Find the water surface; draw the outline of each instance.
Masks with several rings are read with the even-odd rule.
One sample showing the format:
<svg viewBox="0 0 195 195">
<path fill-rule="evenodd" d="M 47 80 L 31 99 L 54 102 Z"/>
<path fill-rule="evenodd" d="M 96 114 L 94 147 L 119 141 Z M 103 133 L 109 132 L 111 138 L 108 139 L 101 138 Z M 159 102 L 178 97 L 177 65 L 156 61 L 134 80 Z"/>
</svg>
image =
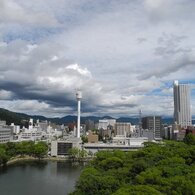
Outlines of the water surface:
<svg viewBox="0 0 195 195">
<path fill-rule="evenodd" d="M 74 166 L 68 162 L 44 161 L 29 161 L 27 162 L 19 162 L 13 165 L 8 165 L 10 166 L 4 168 L 0 167 L 0 195 L 65 195 L 74 190 L 75 183 L 79 176 L 83 166 Z"/>
</svg>

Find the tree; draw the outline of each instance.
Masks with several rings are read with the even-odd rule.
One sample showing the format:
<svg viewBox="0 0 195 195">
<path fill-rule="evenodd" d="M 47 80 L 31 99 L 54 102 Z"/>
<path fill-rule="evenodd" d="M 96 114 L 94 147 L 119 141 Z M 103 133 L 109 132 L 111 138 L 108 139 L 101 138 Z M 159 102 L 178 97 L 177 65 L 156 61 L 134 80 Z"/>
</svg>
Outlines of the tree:
<svg viewBox="0 0 195 195">
<path fill-rule="evenodd" d="M 19 143 L 16 145 L 16 153 L 22 156 L 27 155 L 33 155 L 34 146 L 34 142 L 30 141 L 23 141 Z"/>
<path fill-rule="evenodd" d="M 148 166 L 146 162 L 147 161 L 142 160 L 144 159 L 140 159 L 136 161 L 135 160 L 130 171 L 130 176 L 131 174 L 132 178 L 135 178 L 136 176 L 137 175 L 143 171 L 145 171 Z"/>
<path fill-rule="evenodd" d="M 70 159 L 74 160 L 72 161 L 78 160 L 82 160 L 82 159 L 87 157 L 88 155 L 87 151 L 83 149 L 80 149 L 76 147 L 74 147 L 69 150 L 69 155 Z"/>
<path fill-rule="evenodd" d="M 79 149 L 76 147 L 74 147 L 70 149 L 68 153 L 69 153 L 69 156 L 74 162 L 77 158 L 78 160 L 79 154 Z"/>
<path fill-rule="evenodd" d="M 12 157 L 16 156 L 17 153 L 16 144 L 17 143 L 9 142 L 7 143 L 6 144 L 6 150 L 8 155 Z"/>
<path fill-rule="evenodd" d="M 9 157 L 6 153 L 6 152 L 5 148 L 1 146 L 0 149 L 0 166 L 3 165 L 5 165 L 9 159 Z"/>
<path fill-rule="evenodd" d="M 123 167 L 123 162 L 120 158 L 116 157 L 111 157 L 109 158 L 108 158 L 104 160 L 102 160 L 101 164 L 100 164 L 103 169 L 105 170 L 112 169 L 117 169 L 121 167 Z"/>
<path fill-rule="evenodd" d="M 184 142 L 166 141 L 163 144 L 147 143 L 145 147 L 136 151 L 123 152 L 121 151 L 101 151 L 96 154 L 94 158 L 83 171 L 77 184 L 76 191 L 72 194 L 76 195 L 95 194 L 108 195 L 106 194 L 123 195 L 131 194 L 136 195 L 148 195 L 152 194 L 157 195 L 166 194 L 170 195 L 185 194 L 195 194 L 195 145 L 191 144 L 185 144 Z M 192 143 L 191 141 L 187 143 Z"/>
<path fill-rule="evenodd" d="M 185 143 L 189 145 L 195 145 L 195 135 L 191 134 L 193 133 L 189 133 L 185 136 L 184 141 Z"/>
<path fill-rule="evenodd" d="M 101 175 L 101 174 L 97 169 L 93 168 L 86 168 L 82 173 L 78 182 L 77 183 L 77 190 L 81 193 L 79 194 L 97 195 L 101 194 L 102 195 L 106 194 L 108 195 L 113 193 L 119 186 L 119 182 L 113 176 Z"/>
<path fill-rule="evenodd" d="M 88 155 L 87 151 L 83 149 L 79 151 L 79 156 L 82 160 L 82 158 L 86 158 Z"/>
<path fill-rule="evenodd" d="M 81 138 L 81 139 L 83 143 L 87 143 L 88 141 L 88 140 L 87 136 L 82 135 Z"/>
<path fill-rule="evenodd" d="M 40 159 L 44 157 L 47 153 L 48 149 L 47 144 L 43 142 L 38 142 L 38 143 L 34 145 L 34 151 L 33 152 L 35 157 L 39 158 Z"/>
<path fill-rule="evenodd" d="M 130 195 L 128 194 L 135 195 L 162 195 L 162 193 L 151 187 L 146 185 L 139 185 L 135 186 L 128 186 L 122 187 L 113 194 L 114 195 Z"/>
</svg>

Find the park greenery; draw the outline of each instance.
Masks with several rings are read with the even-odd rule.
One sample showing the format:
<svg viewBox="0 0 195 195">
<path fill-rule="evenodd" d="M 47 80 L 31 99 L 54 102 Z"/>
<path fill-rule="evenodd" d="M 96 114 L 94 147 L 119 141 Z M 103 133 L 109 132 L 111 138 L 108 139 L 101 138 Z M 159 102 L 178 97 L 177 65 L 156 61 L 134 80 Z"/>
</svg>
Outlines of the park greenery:
<svg viewBox="0 0 195 195">
<path fill-rule="evenodd" d="M 184 142 L 169 141 L 165 141 L 161 144 L 151 143 L 150 142 L 146 143 L 144 148 L 137 151 L 133 151 L 125 152 L 116 150 L 114 151 L 101 151 L 97 153 L 95 158 L 84 168 L 76 185 L 76 190 L 70 195 L 111 195 L 109 194 L 118 195 L 160 195 L 164 194 L 173 195 L 195 195 L 195 136 L 189 133 L 184 140 Z"/>
<path fill-rule="evenodd" d="M 17 143 L 10 142 L 2 144 L 0 144 L 0 166 L 3 165 L 5 165 L 9 160 L 15 158 L 13 157 L 18 157 L 31 156 L 40 159 L 44 157 L 47 154 L 48 148 L 47 144 L 44 142 L 40 142 L 36 143 L 32 141 L 25 141 Z"/>
<path fill-rule="evenodd" d="M 89 155 L 86 150 L 77 148 L 78 147 L 74 147 L 70 149 L 69 152 L 69 159 L 74 162 L 74 161 L 81 162 L 79 161 L 84 161 L 88 156 L 89 158 Z"/>
</svg>

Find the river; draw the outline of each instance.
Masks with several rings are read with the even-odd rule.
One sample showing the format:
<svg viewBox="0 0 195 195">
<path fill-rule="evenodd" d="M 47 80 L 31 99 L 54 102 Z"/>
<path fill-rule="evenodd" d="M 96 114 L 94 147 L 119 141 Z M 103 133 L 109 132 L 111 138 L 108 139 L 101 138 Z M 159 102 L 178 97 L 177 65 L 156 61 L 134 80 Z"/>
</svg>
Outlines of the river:
<svg viewBox="0 0 195 195">
<path fill-rule="evenodd" d="M 0 167 L 0 195 L 65 195 L 74 190 L 75 183 L 80 175 L 83 166 L 73 166 L 70 162 L 44 161 L 23 161 L 25 162 L 20 162 L 10 165 L 7 167 Z"/>
</svg>

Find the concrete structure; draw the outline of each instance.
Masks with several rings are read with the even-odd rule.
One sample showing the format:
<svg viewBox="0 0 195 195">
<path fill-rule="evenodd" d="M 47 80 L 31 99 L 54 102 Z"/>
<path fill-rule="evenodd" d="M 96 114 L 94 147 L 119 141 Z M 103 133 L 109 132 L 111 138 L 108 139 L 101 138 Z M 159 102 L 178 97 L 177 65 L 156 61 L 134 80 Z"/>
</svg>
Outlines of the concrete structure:
<svg viewBox="0 0 195 195">
<path fill-rule="evenodd" d="M 82 95 L 81 91 L 77 91 L 76 96 L 76 97 L 78 104 L 78 108 L 77 123 L 77 132 L 76 137 L 79 138 L 80 138 L 80 115 L 81 103 Z"/>
<path fill-rule="evenodd" d="M 146 116 L 148 117 L 143 117 L 142 120 L 142 128 L 146 130 L 147 129 L 149 131 L 153 131 L 153 139 L 160 139 L 161 137 L 161 117 L 159 116 Z"/>
<path fill-rule="evenodd" d="M 102 119 L 104 120 L 99 120 L 98 127 L 99 132 L 100 134 L 103 138 L 104 139 L 110 138 L 115 135 L 116 135 L 115 129 L 116 119 Z"/>
<path fill-rule="evenodd" d="M 86 120 L 85 123 L 86 127 L 86 131 L 91 130 L 93 130 L 95 128 L 95 124 L 94 121 L 90 120 Z"/>
<path fill-rule="evenodd" d="M 40 121 L 38 119 L 36 124 L 39 128 L 38 129 L 42 130 L 40 131 L 45 131 L 46 133 L 47 129 L 47 126 L 48 128 L 49 124 L 47 120 L 43 121 Z"/>
<path fill-rule="evenodd" d="M 115 125 L 116 135 L 124 135 L 128 137 L 128 135 L 129 137 L 132 131 L 131 128 L 131 123 L 125 122 L 117 122 Z"/>
<path fill-rule="evenodd" d="M 31 130 L 30 132 L 22 132 L 19 137 L 19 139 L 22 141 L 26 141 L 24 140 L 31 141 L 29 140 L 34 141 L 41 140 L 42 136 L 42 132 L 39 132 Z"/>
<path fill-rule="evenodd" d="M 83 146 L 86 151 L 89 152 L 95 153 L 101 150 L 120 150 L 125 151 L 136 150 L 140 148 L 144 147 L 144 142 L 146 142 L 149 140 L 146 138 L 126 138 L 123 136 L 118 136 L 114 138 L 113 139 L 114 143 L 95 143 L 85 143 L 84 146 Z"/>
<path fill-rule="evenodd" d="M 98 129 L 102 129 L 106 130 L 109 125 L 113 126 L 114 127 L 116 123 L 116 119 L 102 119 L 104 120 L 99 120 Z"/>
<path fill-rule="evenodd" d="M 10 127 L 13 129 L 13 133 L 15 134 L 19 134 L 20 132 L 20 126 L 18 125 L 14 125 L 14 123 L 11 123 Z"/>
<path fill-rule="evenodd" d="M 0 121 L 0 143 L 5 143 L 10 141 L 11 137 L 11 128 L 6 125 L 6 121 Z"/>
<path fill-rule="evenodd" d="M 98 135 L 93 133 L 94 132 L 89 131 L 88 136 L 87 134 L 88 142 L 89 143 L 98 143 Z"/>
<path fill-rule="evenodd" d="M 74 147 L 81 148 L 80 144 L 79 143 L 78 138 L 71 138 L 67 140 L 60 140 L 52 141 L 51 144 L 51 156 L 63 156 L 68 155 L 69 150 Z"/>
<path fill-rule="evenodd" d="M 162 135 L 164 139 L 166 139 L 171 140 L 173 136 L 173 132 L 172 134 L 173 130 L 173 129 L 172 125 L 168 125 L 170 126 L 164 126 L 163 129 L 163 135 Z"/>
<path fill-rule="evenodd" d="M 99 120 L 98 127 L 98 129 L 102 129 L 106 130 L 108 125 L 108 121 L 106 119 L 104 120 Z"/>
<path fill-rule="evenodd" d="M 143 143 L 148 141 L 148 138 L 146 137 L 132 138 L 124 136 L 119 135 L 113 138 L 113 143 L 119 145 L 124 145 L 135 146 L 139 146 L 143 145 Z"/>
<path fill-rule="evenodd" d="M 142 137 L 147 137 L 148 139 L 148 141 L 153 141 L 155 138 L 154 134 L 154 130 L 152 129 L 142 129 L 141 131 Z"/>
<path fill-rule="evenodd" d="M 31 118 L 29 122 L 29 130 L 32 130 L 33 128 L 33 119 Z"/>
<path fill-rule="evenodd" d="M 181 125 L 181 127 L 187 128 L 187 126 L 191 126 L 192 124 L 191 107 L 190 100 L 190 96 L 191 90 L 189 85 L 187 84 L 179 84 L 179 82 L 178 81 L 174 81 L 173 91 L 174 93 L 174 118 L 175 124 Z"/>
</svg>

